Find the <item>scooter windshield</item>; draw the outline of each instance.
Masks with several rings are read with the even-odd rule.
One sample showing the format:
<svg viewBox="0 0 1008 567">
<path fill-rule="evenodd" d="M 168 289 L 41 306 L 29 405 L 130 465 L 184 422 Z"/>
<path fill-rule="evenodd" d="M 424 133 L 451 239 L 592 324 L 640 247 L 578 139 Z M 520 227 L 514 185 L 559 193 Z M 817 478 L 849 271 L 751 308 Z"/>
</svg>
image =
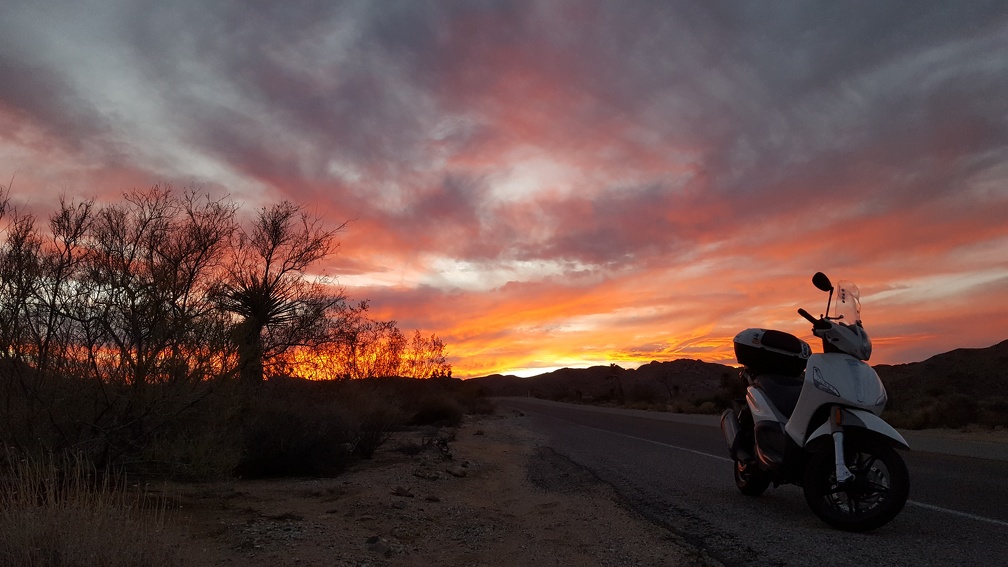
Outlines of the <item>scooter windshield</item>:
<svg viewBox="0 0 1008 567">
<path fill-rule="evenodd" d="M 860 306 L 860 295 L 858 287 L 853 282 L 847 281 L 838 282 L 835 296 L 833 317 L 839 318 L 839 321 L 848 325 L 852 325 L 861 321 Z"/>
</svg>

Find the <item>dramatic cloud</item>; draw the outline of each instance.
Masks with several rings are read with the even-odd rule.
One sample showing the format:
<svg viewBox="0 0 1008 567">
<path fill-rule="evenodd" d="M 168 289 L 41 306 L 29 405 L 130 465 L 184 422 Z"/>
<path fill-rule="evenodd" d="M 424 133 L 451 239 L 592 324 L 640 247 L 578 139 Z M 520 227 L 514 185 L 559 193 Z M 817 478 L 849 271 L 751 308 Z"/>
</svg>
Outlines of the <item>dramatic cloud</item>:
<svg viewBox="0 0 1008 567">
<path fill-rule="evenodd" d="M 1008 50 L 1008 11 L 1003 2 L 752 3 L 748 2 L 441 1 L 284 3 L 254 2 L 14 1 L 0 22 L 0 179 L 14 178 L 13 197 L 44 214 L 62 193 L 116 200 L 124 189 L 161 182 L 196 184 L 245 203 L 247 211 L 282 197 L 309 205 L 333 224 L 354 218 L 329 269 L 358 298 L 370 298 L 376 313 L 445 339 L 458 375 L 614 362 L 626 365 L 679 356 L 731 362 L 731 336 L 747 326 L 775 326 L 808 338 L 808 326 L 793 313 L 798 306 L 821 311 L 821 298 L 807 280 L 816 269 L 859 283 L 878 362 L 914 361 L 951 348 L 987 346 L 1008 337 Z"/>
</svg>

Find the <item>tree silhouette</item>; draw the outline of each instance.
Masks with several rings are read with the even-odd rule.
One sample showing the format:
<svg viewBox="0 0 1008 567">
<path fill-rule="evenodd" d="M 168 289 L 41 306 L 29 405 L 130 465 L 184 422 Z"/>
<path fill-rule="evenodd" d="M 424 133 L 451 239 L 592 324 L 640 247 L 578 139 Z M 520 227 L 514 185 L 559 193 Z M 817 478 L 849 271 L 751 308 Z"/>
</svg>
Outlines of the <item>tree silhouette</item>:
<svg viewBox="0 0 1008 567">
<path fill-rule="evenodd" d="M 194 345 L 205 344 L 209 338 L 205 325 L 215 323 L 214 304 L 206 299 L 206 290 L 211 288 L 211 276 L 218 268 L 233 230 L 233 205 L 222 201 L 202 200 L 190 191 L 179 199 L 169 189 L 156 186 L 149 190 L 127 193 L 125 205 L 109 205 L 98 211 L 91 225 L 86 277 L 79 284 L 89 292 L 89 299 L 79 304 L 83 311 L 80 315 L 98 345 L 103 345 L 118 353 L 116 379 L 140 389 L 150 382 L 176 381 L 188 377 L 188 362 L 181 359 L 194 353 Z"/>
<path fill-rule="evenodd" d="M 332 229 L 325 228 L 319 218 L 310 216 L 298 205 L 284 201 L 269 207 L 263 207 L 248 230 L 239 228 L 233 250 L 233 257 L 226 270 L 226 277 L 214 294 L 219 306 L 237 317 L 231 336 L 236 347 L 238 379 L 247 385 L 263 381 L 264 369 L 292 347 L 315 347 L 332 340 L 334 326 L 338 325 L 346 295 L 323 276 L 309 279 L 307 269 L 335 252 L 338 247 L 335 236 L 347 223 Z"/>
<path fill-rule="evenodd" d="M 401 372 L 403 376 L 418 378 L 431 378 L 451 375 L 451 366 L 447 363 L 445 355 L 445 343 L 433 333 L 428 337 L 421 334 L 420 330 L 416 330 L 406 347 L 403 357 Z"/>
</svg>

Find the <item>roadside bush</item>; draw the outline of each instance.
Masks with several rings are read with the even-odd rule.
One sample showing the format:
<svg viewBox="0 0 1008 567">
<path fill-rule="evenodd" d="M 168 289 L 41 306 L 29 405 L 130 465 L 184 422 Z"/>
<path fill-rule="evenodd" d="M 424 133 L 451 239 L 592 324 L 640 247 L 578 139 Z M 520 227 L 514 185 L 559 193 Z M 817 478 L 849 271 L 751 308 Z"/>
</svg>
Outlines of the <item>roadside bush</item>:
<svg viewBox="0 0 1008 567">
<path fill-rule="evenodd" d="M 423 397 L 417 404 L 409 421 L 410 425 L 437 425 L 453 427 L 458 427 L 461 423 L 465 413 L 463 408 L 454 396 L 443 393 Z"/>
<path fill-rule="evenodd" d="M 723 402 L 711 401 L 703 401 L 697 409 L 697 413 L 704 414 L 714 414 L 718 413 L 722 411 L 728 407 Z"/>
<path fill-rule="evenodd" d="M 243 448 L 243 420 L 247 415 L 244 408 L 246 400 L 228 383 L 210 385 L 205 383 L 207 389 L 202 397 L 168 420 L 159 428 L 151 433 L 138 454 L 132 456 L 133 460 L 126 463 L 130 476 L 142 475 L 150 477 L 171 478 L 183 481 L 201 481 L 221 479 L 230 477 L 241 460 Z"/>
<path fill-rule="evenodd" d="M 479 395 L 465 394 L 460 397 L 460 402 L 463 406 L 466 414 L 473 415 L 490 415 L 494 413 L 496 409 L 496 404 L 489 398 L 485 395 Z"/>
<path fill-rule="evenodd" d="M 667 402 L 634 400 L 636 401 L 628 401 L 623 407 L 630 409 L 649 411 L 659 411 L 663 412 L 668 410 L 668 406 Z"/>
<path fill-rule="evenodd" d="M 977 422 L 981 425 L 988 427 L 1008 427 L 1008 398 L 1002 397 L 996 397 L 979 404 Z"/>
<path fill-rule="evenodd" d="M 981 417 L 985 414 L 974 400 L 964 394 L 952 394 L 942 398 L 922 400 L 916 407 L 902 407 L 896 410 L 886 412 L 883 417 L 894 426 L 910 429 L 943 428 L 958 428 L 981 422 Z"/>
<path fill-rule="evenodd" d="M 686 401 L 676 401 L 671 403 L 670 403 L 668 407 L 670 412 L 675 413 L 696 413 L 696 406 L 690 402 Z"/>
<path fill-rule="evenodd" d="M 644 409 L 660 405 L 664 405 L 668 400 L 668 394 L 661 389 L 659 384 L 648 382 L 637 381 L 631 383 L 628 388 L 628 392 L 626 396 L 626 405 Z"/>
<path fill-rule="evenodd" d="M 349 464 L 354 442 L 351 418 L 342 407 L 334 403 L 306 403 L 305 396 L 273 397 L 266 395 L 256 400 L 248 410 L 242 436 L 242 455 L 234 471 L 238 476 L 255 478 L 291 476 L 332 476 L 343 470 Z"/>
<path fill-rule="evenodd" d="M 953 394 L 933 401 L 932 405 L 934 409 L 932 413 L 934 426 L 955 428 L 962 427 L 972 423 L 976 423 L 979 413 L 978 404 L 971 398 L 962 394 Z"/>
<path fill-rule="evenodd" d="M 394 432 L 402 427 L 406 420 L 402 411 L 397 404 L 378 398 L 367 398 L 358 401 L 350 410 L 355 416 L 354 421 L 356 425 L 354 432 L 355 436 L 353 443 L 354 452 L 363 458 L 370 459 L 376 450 L 388 440 Z"/>
</svg>

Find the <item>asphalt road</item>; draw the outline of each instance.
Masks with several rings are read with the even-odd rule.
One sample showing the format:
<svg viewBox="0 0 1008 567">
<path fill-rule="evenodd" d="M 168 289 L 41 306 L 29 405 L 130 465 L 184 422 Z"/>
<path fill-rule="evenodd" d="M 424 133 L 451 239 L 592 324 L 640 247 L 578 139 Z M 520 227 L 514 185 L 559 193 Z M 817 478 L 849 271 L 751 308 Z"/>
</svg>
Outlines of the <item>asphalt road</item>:
<svg viewBox="0 0 1008 567">
<path fill-rule="evenodd" d="M 598 408 L 518 398 L 499 399 L 505 411 L 519 411 L 522 424 L 540 436 L 544 445 L 614 488 L 630 508 L 668 529 L 726 565 L 769 565 L 850 566 L 1008 565 L 1008 461 L 917 451 L 902 451 L 911 476 L 910 500 L 900 515 L 886 526 L 868 534 L 851 534 L 830 528 L 809 511 L 799 486 L 780 486 L 757 498 L 746 497 L 737 491 L 720 430 L 709 416 L 674 416 Z"/>
</svg>

